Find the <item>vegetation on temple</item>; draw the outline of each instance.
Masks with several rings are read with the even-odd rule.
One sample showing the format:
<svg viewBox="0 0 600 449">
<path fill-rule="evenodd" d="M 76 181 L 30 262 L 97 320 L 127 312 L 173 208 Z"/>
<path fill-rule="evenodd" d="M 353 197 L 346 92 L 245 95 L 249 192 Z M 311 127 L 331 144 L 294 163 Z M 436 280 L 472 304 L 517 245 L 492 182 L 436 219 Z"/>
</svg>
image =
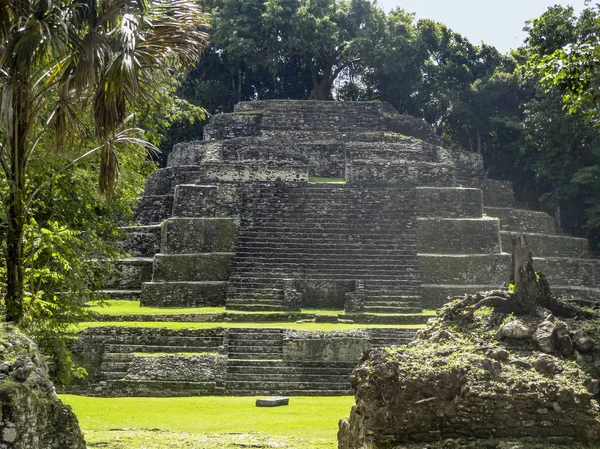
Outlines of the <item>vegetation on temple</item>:
<svg viewBox="0 0 600 449">
<path fill-rule="evenodd" d="M 177 85 L 175 73 L 183 74 L 198 57 L 206 39 L 204 14 L 197 2 L 184 0 L 170 1 L 24 1 L 2 2 L 0 13 L 0 191 L 2 202 L 3 242 L 1 246 L 4 261 L 0 267 L 6 319 L 44 338 L 52 336 L 80 318 L 82 299 L 101 284 L 102 264 L 93 260 L 114 256 L 116 251 L 117 224 L 127 222 L 131 215 L 131 208 L 150 169 L 145 150 L 155 148 L 145 140 L 156 136 L 145 136 L 140 124 L 156 134 L 176 106 L 169 98 Z M 151 119 L 135 117 L 144 114 L 144 108 L 152 108 Z M 49 349 L 56 353 L 64 352 L 64 344 Z M 123 175 L 118 188 L 115 182 L 122 171 Z M 50 337 L 48 345 L 55 345 L 56 341 Z M 192 114 L 198 114 L 197 108 L 190 108 Z"/>
<path fill-rule="evenodd" d="M 307 1 L 211 0 L 206 6 L 212 17 L 211 46 L 184 84 L 181 94 L 190 101 L 205 107 L 212 113 L 231 111 L 235 103 L 245 100 L 281 98 L 302 99 L 385 100 L 402 113 L 425 118 L 450 145 L 482 153 L 490 176 L 515 182 L 518 199 L 554 214 L 561 230 L 592 238 L 596 243 L 600 238 L 600 191 L 597 150 L 598 130 L 591 118 L 596 114 L 594 93 L 597 46 L 598 10 L 588 7 L 577 18 L 572 7 L 552 6 L 541 17 L 526 24 L 527 37 L 523 46 L 505 56 L 487 44 L 475 45 L 443 24 L 427 19 L 418 19 L 400 8 L 387 14 L 367 1 L 328 1 L 315 4 Z M 191 138 L 192 129 L 183 125 L 173 128 L 165 145 Z M 564 108 L 563 97 L 570 107 Z"/>
</svg>

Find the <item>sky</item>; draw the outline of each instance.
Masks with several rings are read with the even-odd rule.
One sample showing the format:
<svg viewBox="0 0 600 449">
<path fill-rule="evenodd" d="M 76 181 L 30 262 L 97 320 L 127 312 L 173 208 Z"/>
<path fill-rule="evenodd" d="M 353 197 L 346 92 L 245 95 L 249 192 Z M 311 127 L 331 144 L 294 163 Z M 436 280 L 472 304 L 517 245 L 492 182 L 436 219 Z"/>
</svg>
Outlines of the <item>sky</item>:
<svg viewBox="0 0 600 449">
<path fill-rule="evenodd" d="M 417 18 L 428 18 L 444 23 L 454 31 L 466 37 L 474 44 L 485 43 L 494 46 L 503 53 L 521 46 L 526 35 L 522 30 L 526 20 L 538 17 L 546 11 L 548 7 L 558 4 L 565 6 L 570 5 L 574 6 L 577 14 L 584 8 L 584 0 L 561 1 L 557 0 L 423 0 L 378 0 L 378 4 L 388 11 L 396 7 L 415 13 Z"/>
</svg>

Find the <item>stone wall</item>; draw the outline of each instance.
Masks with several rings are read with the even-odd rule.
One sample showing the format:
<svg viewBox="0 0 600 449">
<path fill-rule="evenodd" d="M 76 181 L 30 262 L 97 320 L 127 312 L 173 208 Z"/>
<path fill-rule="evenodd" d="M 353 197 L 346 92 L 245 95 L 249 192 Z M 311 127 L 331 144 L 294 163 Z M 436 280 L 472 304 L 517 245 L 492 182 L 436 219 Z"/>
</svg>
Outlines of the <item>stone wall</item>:
<svg viewBox="0 0 600 449">
<path fill-rule="evenodd" d="M 142 381 L 146 380 L 155 381 L 185 381 L 192 382 L 213 381 L 218 377 L 217 368 L 223 366 L 218 364 L 218 353 L 211 354 L 193 355 L 178 354 L 174 355 L 156 356 L 149 355 L 143 356 L 135 356 L 128 369 L 124 379 L 129 380 Z"/>
<path fill-rule="evenodd" d="M 422 217 L 455 218 L 481 218 L 483 214 L 483 203 L 481 190 L 470 188 L 440 187 L 417 187 L 416 194 L 417 216 Z"/>
<path fill-rule="evenodd" d="M 228 139 L 245 136 L 255 136 L 260 134 L 261 123 L 262 119 L 262 114 L 237 114 L 219 114 L 212 117 L 210 123 L 204 127 L 204 141 Z"/>
<path fill-rule="evenodd" d="M 456 185 L 454 167 L 450 165 L 432 164 L 417 162 L 390 164 L 377 164 L 369 162 L 355 162 L 346 166 L 346 179 L 349 184 L 380 185 L 386 185 L 411 186 L 415 187 L 420 186 L 452 186 Z"/>
<path fill-rule="evenodd" d="M 231 252 L 235 250 L 237 238 L 237 231 L 239 224 L 239 220 L 232 218 L 172 218 L 163 222 L 161 252 L 168 254 L 187 254 L 198 253 Z"/>
<path fill-rule="evenodd" d="M 500 252 L 500 238 L 499 221 L 493 218 L 481 219 L 457 219 L 435 218 L 418 218 L 418 229 L 419 253 L 436 254 L 495 254 Z"/>
<path fill-rule="evenodd" d="M 368 332 L 359 330 L 350 332 L 316 332 L 284 331 L 283 356 L 284 360 L 297 361 L 351 362 L 358 360 L 364 351 L 370 347 L 369 335 Z"/>
<path fill-rule="evenodd" d="M 274 100 L 265 102 L 262 126 L 263 131 L 280 130 L 325 131 L 338 132 L 362 130 L 372 131 L 385 129 L 385 125 L 383 113 L 384 109 L 384 104 L 380 102 L 329 102 L 307 101 Z"/>
</svg>

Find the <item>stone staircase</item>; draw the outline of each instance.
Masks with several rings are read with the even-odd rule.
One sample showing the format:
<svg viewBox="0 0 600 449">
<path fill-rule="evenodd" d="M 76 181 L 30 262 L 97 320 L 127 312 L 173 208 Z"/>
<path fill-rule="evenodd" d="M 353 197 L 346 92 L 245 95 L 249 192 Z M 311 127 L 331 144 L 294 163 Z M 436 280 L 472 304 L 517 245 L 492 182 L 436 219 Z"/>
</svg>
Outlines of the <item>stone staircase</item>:
<svg viewBox="0 0 600 449">
<path fill-rule="evenodd" d="M 241 359 L 252 359 L 269 360 L 274 359 L 279 360 L 283 358 L 283 329 L 230 329 L 228 335 L 228 357 L 229 361 Z"/>
<path fill-rule="evenodd" d="M 226 392 L 232 395 L 288 395 L 319 396 L 352 395 L 349 378 L 355 364 L 351 362 L 294 362 L 279 360 L 230 360 L 227 369 Z"/>
<path fill-rule="evenodd" d="M 277 328 L 227 328 L 171 330 L 167 329 L 102 327 L 86 329 L 80 341 L 83 351 L 89 356 L 98 355 L 98 365 L 92 373 L 89 394 L 112 397 L 121 396 L 187 396 L 220 394 L 231 395 L 350 395 L 349 377 L 361 351 L 348 352 L 351 345 L 358 344 L 362 348 L 396 345 L 411 342 L 416 329 L 390 328 L 371 328 L 347 332 L 300 332 Z M 321 359 L 320 353 L 326 354 L 325 359 Z"/>
<path fill-rule="evenodd" d="M 421 310 L 419 299 L 419 280 L 414 210 L 414 193 L 411 189 L 338 186 L 324 184 L 274 190 L 267 187 L 246 201 L 241 220 L 237 245 L 226 303 L 228 308 L 249 310 L 282 309 L 282 283 L 284 279 L 293 279 L 300 291 L 305 290 L 304 304 L 311 303 L 306 298 L 306 290 L 313 284 L 336 283 L 341 290 L 353 291 L 356 280 L 365 282 L 366 310 L 374 312 L 412 312 Z M 331 305 L 339 309 L 344 307 L 342 294 L 342 301 Z"/>
</svg>

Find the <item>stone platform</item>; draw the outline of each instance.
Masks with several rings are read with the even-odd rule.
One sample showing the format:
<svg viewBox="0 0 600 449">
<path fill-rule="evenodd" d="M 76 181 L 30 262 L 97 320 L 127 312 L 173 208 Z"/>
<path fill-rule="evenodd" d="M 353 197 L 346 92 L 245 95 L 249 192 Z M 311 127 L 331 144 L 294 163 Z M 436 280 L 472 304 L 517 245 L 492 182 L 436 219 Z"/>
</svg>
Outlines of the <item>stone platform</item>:
<svg viewBox="0 0 600 449">
<path fill-rule="evenodd" d="M 546 275 L 556 293 L 571 299 L 600 300 L 600 262 L 591 258 L 586 240 L 556 233 L 553 218 L 544 213 L 517 208 L 509 182 L 486 179 L 481 157 L 473 153 L 447 151 L 425 122 L 398 114 L 382 102 L 352 103 L 288 101 L 240 102 L 233 113 L 214 116 L 204 130 L 203 140 L 175 144 L 166 167 L 155 172 L 149 179 L 136 214 L 140 226 L 128 229 L 129 238 L 122 245 L 134 258 L 116 261 L 116 277 L 106 288 L 111 298 L 140 299 L 142 305 L 164 307 L 226 306 L 230 311 L 297 313 L 301 308 L 343 310 L 354 315 L 415 313 L 442 305 L 449 296 L 502 287 L 509 278 L 511 237 L 524 232 L 535 258 L 535 266 Z M 219 381 L 169 388 L 157 383 L 165 391 L 241 394 L 288 394 L 322 391 L 303 378 L 306 361 L 257 361 L 243 352 L 268 348 L 237 347 L 230 353 L 228 339 L 209 350 L 231 366 L 230 377 L 216 376 Z M 110 360 L 116 352 L 108 345 L 106 365 L 108 391 L 129 392 L 129 362 Z M 273 382 L 259 383 L 242 373 L 271 373 Z M 138 386 L 140 394 L 150 391 L 151 376 Z M 323 391 L 345 392 L 344 382 L 335 380 L 337 386 Z M 312 358 L 313 366 L 328 371 L 327 362 Z M 323 376 L 345 375 L 347 367 L 337 368 Z M 316 179 L 333 178 L 336 184 L 310 182 Z M 137 353 L 157 352 L 132 345 Z M 110 371 L 113 361 L 120 370 Z"/>
</svg>

